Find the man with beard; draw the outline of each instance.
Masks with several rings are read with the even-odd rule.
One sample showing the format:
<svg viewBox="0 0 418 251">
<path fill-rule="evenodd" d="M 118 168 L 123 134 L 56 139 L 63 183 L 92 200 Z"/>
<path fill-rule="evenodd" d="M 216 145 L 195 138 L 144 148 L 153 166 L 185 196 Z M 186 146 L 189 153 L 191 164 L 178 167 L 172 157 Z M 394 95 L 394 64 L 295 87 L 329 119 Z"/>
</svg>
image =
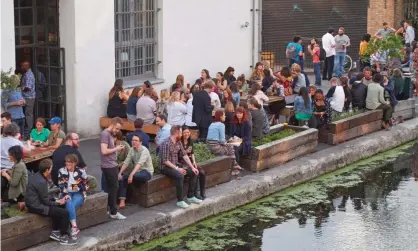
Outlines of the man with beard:
<svg viewBox="0 0 418 251">
<path fill-rule="evenodd" d="M 119 172 L 117 160 L 117 151 L 123 151 L 124 147 L 123 145 L 119 145 L 115 146 L 115 142 L 114 138 L 121 129 L 122 127 L 123 121 L 120 117 L 112 118 L 111 123 L 108 128 L 102 131 L 100 135 L 100 145 L 101 169 L 104 176 L 107 188 L 108 198 L 108 202 L 109 212 L 110 218 L 114 219 L 123 220 L 127 218 L 121 214 L 117 210 L 117 204 L 118 182 L 119 184 L 118 176 Z"/>
<path fill-rule="evenodd" d="M 60 168 L 65 167 L 65 157 L 69 154 L 76 154 L 78 158 L 78 162 L 77 166 L 87 171 L 87 166 L 82 156 L 78 150 L 79 146 L 79 136 L 75 133 L 68 133 L 66 136 L 64 143 L 55 150 L 52 156 L 53 163 L 53 167 L 51 173 L 51 178 L 53 182 L 57 187 L 58 185 L 58 172 Z"/>
<path fill-rule="evenodd" d="M 344 71 L 343 66 L 344 68 L 344 63 L 347 47 L 351 46 L 350 45 L 350 40 L 348 36 L 344 34 L 345 29 L 342 26 L 340 29 L 339 27 L 338 35 L 335 36 L 335 45 L 336 45 L 335 49 L 336 53 L 335 61 L 336 67 L 336 72 L 334 72 L 334 76 L 340 77 L 343 75 Z"/>
</svg>

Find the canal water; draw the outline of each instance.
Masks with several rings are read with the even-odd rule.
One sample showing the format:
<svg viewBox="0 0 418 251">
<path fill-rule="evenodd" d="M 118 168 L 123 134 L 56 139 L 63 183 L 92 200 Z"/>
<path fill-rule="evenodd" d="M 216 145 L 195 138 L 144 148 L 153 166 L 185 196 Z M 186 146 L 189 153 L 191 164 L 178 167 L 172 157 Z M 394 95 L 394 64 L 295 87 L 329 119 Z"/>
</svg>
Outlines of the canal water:
<svg viewBox="0 0 418 251">
<path fill-rule="evenodd" d="M 214 217 L 175 233 L 136 247 L 132 250 L 167 251 L 206 250 L 255 251 L 328 251 L 340 250 L 355 251 L 418 251 L 418 143 L 414 142 L 359 162 L 301 185 L 293 187 L 232 211 Z"/>
</svg>

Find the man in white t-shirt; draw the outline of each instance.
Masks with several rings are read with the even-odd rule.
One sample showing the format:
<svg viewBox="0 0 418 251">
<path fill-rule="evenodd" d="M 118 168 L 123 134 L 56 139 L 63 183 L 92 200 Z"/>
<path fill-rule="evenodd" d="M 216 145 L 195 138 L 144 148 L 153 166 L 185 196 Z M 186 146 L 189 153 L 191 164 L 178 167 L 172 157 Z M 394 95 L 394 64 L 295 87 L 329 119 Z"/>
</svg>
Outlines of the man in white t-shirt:
<svg viewBox="0 0 418 251">
<path fill-rule="evenodd" d="M 331 28 L 330 28 L 326 34 L 322 37 L 322 46 L 326 54 L 326 57 L 324 63 L 323 75 L 322 79 L 325 80 L 331 80 L 333 73 L 334 65 L 334 61 L 336 53 L 335 48 L 335 42 L 333 34 L 335 29 Z"/>
</svg>

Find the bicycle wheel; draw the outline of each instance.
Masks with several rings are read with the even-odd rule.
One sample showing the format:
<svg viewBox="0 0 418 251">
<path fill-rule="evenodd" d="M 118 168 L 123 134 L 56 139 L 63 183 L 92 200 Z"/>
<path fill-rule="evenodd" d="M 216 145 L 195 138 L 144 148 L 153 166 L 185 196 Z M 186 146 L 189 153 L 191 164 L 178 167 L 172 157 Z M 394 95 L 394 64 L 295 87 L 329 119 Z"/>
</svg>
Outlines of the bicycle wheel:
<svg viewBox="0 0 418 251">
<path fill-rule="evenodd" d="M 347 73 L 352 69 L 353 63 L 352 59 L 349 55 L 345 55 L 343 69 L 344 67 L 344 72 Z"/>
</svg>

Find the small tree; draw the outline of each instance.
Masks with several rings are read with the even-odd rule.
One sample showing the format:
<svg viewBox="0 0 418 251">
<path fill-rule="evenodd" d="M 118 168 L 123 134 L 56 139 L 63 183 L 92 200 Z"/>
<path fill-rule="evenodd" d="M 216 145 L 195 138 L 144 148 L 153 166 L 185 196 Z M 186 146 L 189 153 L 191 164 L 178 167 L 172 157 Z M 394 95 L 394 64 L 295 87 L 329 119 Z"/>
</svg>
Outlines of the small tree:
<svg viewBox="0 0 418 251">
<path fill-rule="evenodd" d="M 404 45 L 401 37 L 393 34 L 391 34 L 386 37 L 382 39 L 378 39 L 372 38 L 369 42 L 366 50 L 364 54 L 361 59 L 362 61 L 366 61 L 370 59 L 370 56 L 376 53 L 385 54 L 387 59 L 387 64 L 390 65 L 391 59 L 397 58 L 402 60 L 404 56 Z"/>
<path fill-rule="evenodd" d="M 22 76 L 18 75 L 12 74 L 12 69 L 10 68 L 11 69 L 7 72 L 1 71 L 1 90 L 4 91 L 15 91 L 20 85 L 20 77 Z"/>
</svg>

